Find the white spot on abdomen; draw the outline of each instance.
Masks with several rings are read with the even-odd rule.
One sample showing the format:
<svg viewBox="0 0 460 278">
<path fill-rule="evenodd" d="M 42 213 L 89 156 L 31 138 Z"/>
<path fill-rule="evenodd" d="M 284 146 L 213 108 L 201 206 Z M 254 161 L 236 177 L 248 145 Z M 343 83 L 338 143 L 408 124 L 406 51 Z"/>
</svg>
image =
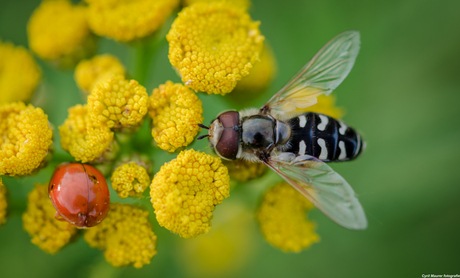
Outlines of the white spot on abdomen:
<svg viewBox="0 0 460 278">
<path fill-rule="evenodd" d="M 300 140 L 299 147 L 299 155 L 305 155 L 306 151 L 306 144 L 304 140 L 302 140 L 301 142 Z"/>
<path fill-rule="evenodd" d="M 305 115 L 301 115 L 300 117 L 299 115 L 299 126 L 303 128 L 303 126 L 304 128 L 307 122 L 306 117 Z"/>
<path fill-rule="evenodd" d="M 340 121 L 339 122 L 340 125 L 339 132 L 341 135 L 345 135 L 345 133 L 348 127 L 347 125 Z"/>
<path fill-rule="evenodd" d="M 345 143 L 342 141 L 340 141 L 338 145 L 340 150 L 340 154 L 338 158 L 338 160 L 343 160 L 347 158 L 346 150 L 345 147 Z"/>
<path fill-rule="evenodd" d="M 320 146 L 321 150 L 320 154 L 318 158 L 321 160 L 326 160 L 328 155 L 328 151 L 326 145 L 325 140 L 321 138 L 320 137 L 317 141 L 319 146 Z"/>
<path fill-rule="evenodd" d="M 361 138 L 359 134 L 357 134 L 357 144 L 355 152 L 353 155 L 353 157 L 357 157 L 356 156 L 358 153 L 361 147 Z"/>
<path fill-rule="evenodd" d="M 318 114 L 320 115 L 318 115 L 321 121 L 321 123 L 317 125 L 318 130 L 323 131 L 326 129 L 327 125 L 329 122 L 329 121 L 328 117 Z"/>
</svg>

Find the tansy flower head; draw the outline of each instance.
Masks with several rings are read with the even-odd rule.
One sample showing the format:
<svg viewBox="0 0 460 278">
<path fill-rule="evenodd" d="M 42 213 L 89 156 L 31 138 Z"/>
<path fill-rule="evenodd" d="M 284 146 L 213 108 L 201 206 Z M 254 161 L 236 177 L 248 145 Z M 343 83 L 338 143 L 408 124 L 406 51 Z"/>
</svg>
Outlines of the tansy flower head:
<svg viewBox="0 0 460 278">
<path fill-rule="evenodd" d="M 113 153 L 116 144 L 113 138 L 113 133 L 106 125 L 99 125 L 90 119 L 88 114 L 86 105 L 77 105 L 68 109 L 68 117 L 59 128 L 61 139 L 61 147 L 72 155 L 76 160 L 84 163 L 89 162 L 102 162 L 107 159 L 109 154 Z"/>
<path fill-rule="evenodd" d="M 18 101 L 28 102 L 32 96 L 39 82 L 41 76 L 41 72 L 37 64 L 28 50 L 20 46 L 16 47 L 10 43 L 4 43 L 0 42 L 0 104 Z"/>
<path fill-rule="evenodd" d="M 229 178 L 227 169 L 221 162 L 220 158 L 216 157 L 192 150 L 183 151 L 173 160 L 163 165 L 160 170 L 155 176 L 152 182 L 150 191 L 151 201 L 153 205 L 158 223 L 169 230 L 185 238 L 190 238 L 209 231 L 211 227 L 211 217 L 216 205 L 220 204 L 223 200 L 229 196 Z"/>
<path fill-rule="evenodd" d="M 149 114 L 153 121 L 152 136 L 160 148 L 172 152 L 191 143 L 200 130 L 197 124 L 203 122 L 202 112 L 203 113 L 202 103 L 195 93 L 181 84 L 175 84 L 169 81 L 162 85 L 158 88 L 153 90 L 150 100 Z"/>
<path fill-rule="evenodd" d="M 246 10 L 248 9 L 250 5 L 250 1 L 248 0 L 182 0 L 184 6 L 192 5 L 193 4 L 203 2 L 217 2 L 221 1 L 221 2 L 225 1 L 230 3 L 238 7 L 242 8 Z"/>
<path fill-rule="evenodd" d="M 7 206 L 7 198 L 6 194 L 7 194 L 6 188 L 3 184 L 1 176 L 0 178 L 0 226 L 6 222 Z"/>
<path fill-rule="evenodd" d="M 123 0 L 85 0 L 89 5 L 88 19 L 90 27 L 95 33 L 101 36 L 106 36 L 116 40 L 126 42 L 147 36 L 156 31 L 172 12 L 178 4 L 179 0 L 139 0 L 135 1 Z"/>
<path fill-rule="evenodd" d="M 0 175 L 21 176 L 30 174 L 36 169 L 43 165 L 48 154 L 52 141 L 52 131 L 49 125 L 48 118 L 41 108 L 36 108 L 29 104 L 28 106 L 21 102 L 0 105 Z"/>
<path fill-rule="evenodd" d="M 86 230 L 84 236 L 86 242 L 93 248 L 105 249 L 105 257 L 107 261 L 114 266 L 119 267 L 126 266 L 132 264 L 135 268 L 140 268 L 149 263 L 155 254 L 157 253 L 156 248 L 157 238 L 152 229 L 149 219 L 149 214 L 147 210 L 127 204 L 116 204 L 112 203 L 107 216 L 101 224 Z"/>
<path fill-rule="evenodd" d="M 89 93 L 97 84 L 117 75 L 125 76 L 126 72 L 124 67 L 121 63 L 116 57 L 109 54 L 105 54 L 103 55 L 98 55 L 91 59 L 81 61 L 76 67 L 74 77 L 79 88 L 84 92 Z"/>
<path fill-rule="evenodd" d="M 125 198 L 129 196 L 141 196 L 150 183 L 150 179 L 146 169 L 134 162 L 130 162 L 122 165 L 116 168 L 112 175 L 111 179 L 112 187 L 118 194 L 119 198 Z"/>
<path fill-rule="evenodd" d="M 169 44 L 169 59 L 171 63 L 180 73 L 183 82 L 193 90 L 223 95 L 233 90 L 239 80 L 248 74 L 254 63 L 258 61 L 264 38 L 259 32 L 259 22 L 253 22 L 247 12 L 226 2 L 213 2 L 211 3 L 198 3 L 183 9 L 174 22 L 167 36 Z"/>
<path fill-rule="evenodd" d="M 119 129 L 123 127 L 130 127 L 139 125 L 148 110 L 148 96 L 144 87 L 134 80 L 127 80 L 122 76 L 115 76 L 107 80 L 98 84 L 92 91 L 88 98 L 88 112 L 92 120 L 96 123 L 106 125 L 110 128 Z"/>
<path fill-rule="evenodd" d="M 257 178 L 263 175 L 267 171 L 267 167 L 262 163 L 256 163 L 245 160 L 239 159 L 237 160 L 227 161 L 223 161 L 224 164 L 228 169 L 229 174 L 231 178 L 242 182 Z"/>
<path fill-rule="evenodd" d="M 96 47 L 95 38 L 89 30 L 86 18 L 86 8 L 82 6 L 74 6 L 69 0 L 54 0 L 50 1 L 43 1 L 39 7 L 35 10 L 30 19 L 27 27 L 30 49 L 34 52 L 41 58 L 45 60 L 52 60 L 61 66 L 66 67 L 74 66 L 80 60 L 94 53 Z"/>
<path fill-rule="evenodd" d="M 22 217 L 24 230 L 26 230 L 32 238 L 31 241 L 46 253 L 54 254 L 67 244 L 76 233 L 79 230 L 65 221 L 59 221 L 55 219 L 55 215 L 56 211 L 48 196 L 48 186 L 46 185 L 36 184 L 33 190 L 28 195 L 28 203 L 27 208 Z"/>
<path fill-rule="evenodd" d="M 315 224 L 309 221 L 306 217 L 306 212 L 315 206 L 311 203 L 289 185 L 286 183 L 281 183 L 269 189 L 265 194 L 257 214 L 257 218 L 259 222 L 262 233 L 267 241 L 274 246 L 286 252 L 299 252 L 310 245 L 319 241 L 319 236 L 314 232 Z"/>
</svg>

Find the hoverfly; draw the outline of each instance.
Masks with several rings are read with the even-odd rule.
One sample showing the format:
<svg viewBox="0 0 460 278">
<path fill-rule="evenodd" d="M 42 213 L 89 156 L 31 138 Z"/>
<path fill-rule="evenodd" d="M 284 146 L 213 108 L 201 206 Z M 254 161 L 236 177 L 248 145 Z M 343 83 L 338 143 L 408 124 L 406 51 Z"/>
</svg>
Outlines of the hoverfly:
<svg viewBox="0 0 460 278">
<path fill-rule="evenodd" d="M 365 147 L 360 135 L 341 121 L 322 114 L 301 111 L 317 102 L 316 97 L 322 94 L 329 95 L 345 78 L 353 67 L 360 48 L 360 36 L 358 31 L 346 31 L 333 38 L 283 87 L 260 109 L 251 109 L 240 111 L 225 111 L 217 115 L 208 128 L 200 123 L 200 126 L 209 130 L 208 134 L 197 138 L 209 137 L 210 145 L 221 158 L 228 160 L 243 159 L 255 162 L 262 162 L 292 186 L 332 220 L 345 228 L 359 230 L 367 228 L 367 220 L 363 209 L 350 185 L 325 162 L 344 161 L 355 159 Z"/>
</svg>

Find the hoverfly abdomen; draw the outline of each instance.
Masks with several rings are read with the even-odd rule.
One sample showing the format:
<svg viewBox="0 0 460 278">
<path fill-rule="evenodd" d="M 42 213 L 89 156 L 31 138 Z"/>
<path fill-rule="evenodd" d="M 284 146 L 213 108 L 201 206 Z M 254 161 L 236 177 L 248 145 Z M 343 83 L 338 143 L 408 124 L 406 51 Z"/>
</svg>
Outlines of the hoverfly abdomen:
<svg viewBox="0 0 460 278">
<path fill-rule="evenodd" d="M 311 155 L 325 162 L 346 161 L 356 158 L 361 152 L 363 147 L 361 137 L 356 131 L 340 121 L 326 115 L 309 112 L 295 117 L 288 120 L 292 133 L 291 137 L 288 143 L 289 148 L 283 150 L 286 152 L 291 152 L 297 155 Z"/>
</svg>

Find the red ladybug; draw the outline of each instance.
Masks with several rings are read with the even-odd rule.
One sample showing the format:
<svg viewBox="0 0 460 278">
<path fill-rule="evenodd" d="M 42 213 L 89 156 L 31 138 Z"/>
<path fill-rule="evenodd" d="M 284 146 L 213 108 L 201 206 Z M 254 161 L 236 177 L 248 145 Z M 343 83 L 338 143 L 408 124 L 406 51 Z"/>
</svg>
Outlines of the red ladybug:
<svg viewBox="0 0 460 278">
<path fill-rule="evenodd" d="M 49 184 L 49 196 L 54 206 L 57 211 L 55 217 L 60 220 L 60 216 L 66 221 L 76 226 L 85 228 L 94 226 L 100 223 L 105 217 L 108 211 L 110 202 L 109 190 L 104 176 L 96 169 L 89 165 L 77 163 L 62 164 L 57 167 Z"/>
</svg>

